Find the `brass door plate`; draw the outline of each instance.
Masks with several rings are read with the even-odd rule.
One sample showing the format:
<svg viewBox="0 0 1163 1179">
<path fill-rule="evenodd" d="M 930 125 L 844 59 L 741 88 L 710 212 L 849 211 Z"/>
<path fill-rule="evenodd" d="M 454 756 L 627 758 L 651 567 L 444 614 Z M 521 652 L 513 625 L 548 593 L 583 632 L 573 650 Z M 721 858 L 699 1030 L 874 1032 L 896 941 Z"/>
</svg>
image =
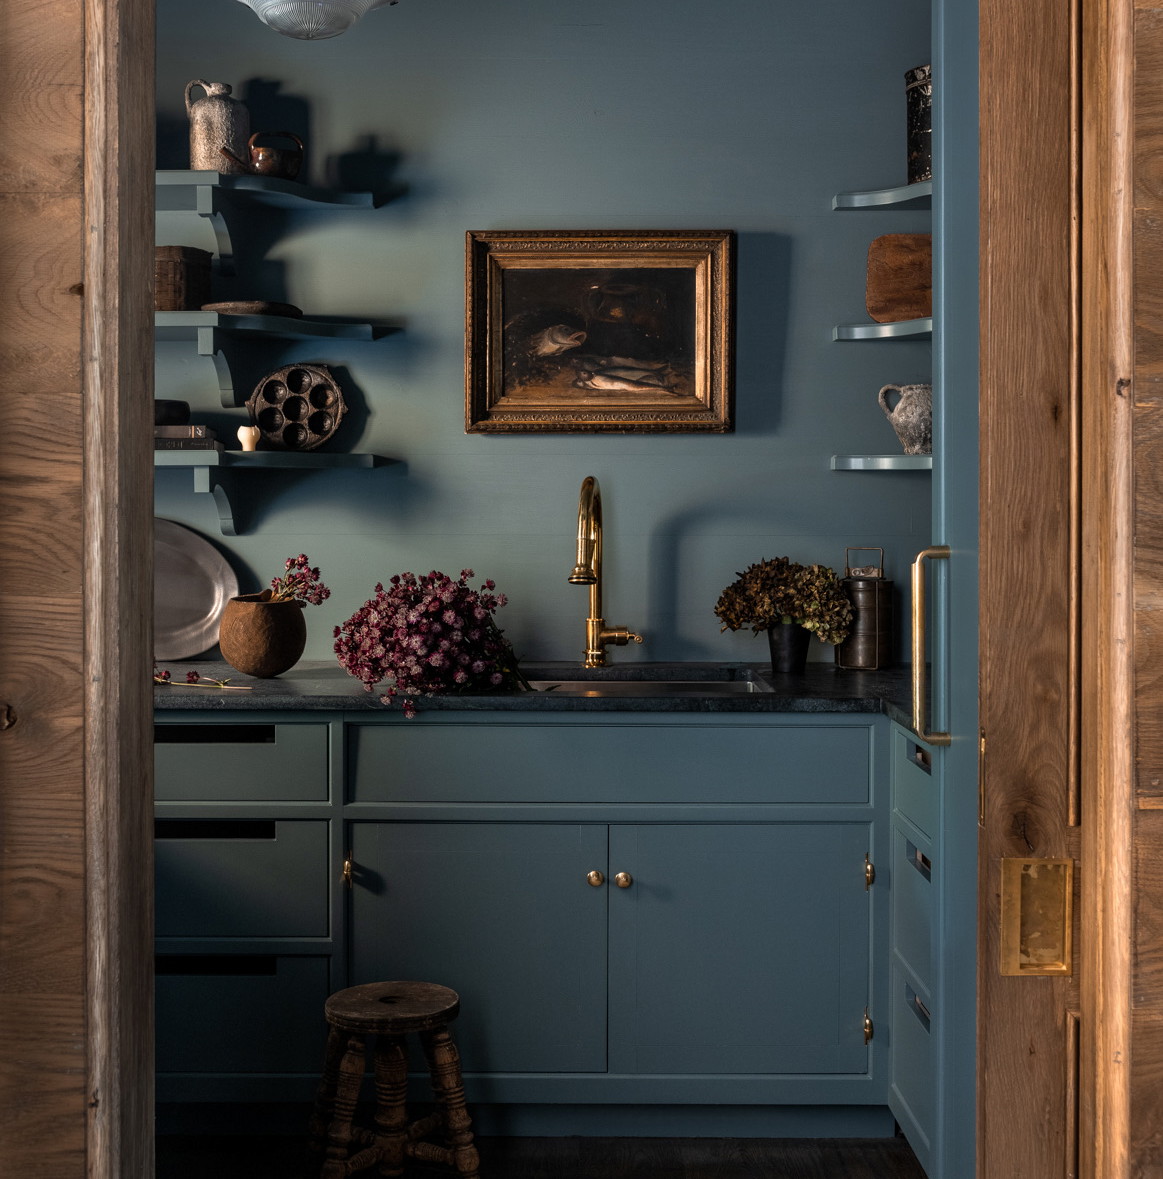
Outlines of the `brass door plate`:
<svg viewBox="0 0 1163 1179">
<path fill-rule="evenodd" d="M 1003 858 L 1001 862 L 1001 938 L 1000 973 L 1004 976 L 1067 976 L 1072 974 L 1073 859 Z"/>
</svg>

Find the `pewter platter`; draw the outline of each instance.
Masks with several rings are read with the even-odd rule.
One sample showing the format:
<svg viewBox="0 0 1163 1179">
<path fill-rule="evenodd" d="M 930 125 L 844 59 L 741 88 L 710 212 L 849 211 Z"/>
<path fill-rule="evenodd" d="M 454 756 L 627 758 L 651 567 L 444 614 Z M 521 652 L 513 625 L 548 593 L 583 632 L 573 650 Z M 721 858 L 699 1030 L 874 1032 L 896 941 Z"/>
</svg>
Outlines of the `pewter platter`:
<svg viewBox="0 0 1163 1179">
<path fill-rule="evenodd" d="M 182 659 L 201 654 L 216 644 L 220 619 L 228 599 L 238 593 L 238 579 L 223 555 L 200 535 L 175 522 L 155 517 L 154 612 L 154 656 L 156 660 Z"/>
</svg>

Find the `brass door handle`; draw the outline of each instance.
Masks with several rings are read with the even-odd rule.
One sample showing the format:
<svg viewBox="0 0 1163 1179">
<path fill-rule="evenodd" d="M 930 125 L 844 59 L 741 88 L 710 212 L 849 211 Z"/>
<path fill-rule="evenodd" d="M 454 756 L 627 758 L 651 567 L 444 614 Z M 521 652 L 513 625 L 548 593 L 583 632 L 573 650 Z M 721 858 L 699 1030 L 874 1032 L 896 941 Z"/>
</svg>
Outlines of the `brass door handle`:
<svg viewBox="0 0 1163 1179">
<path fill-rule="evenodd" d="M 949 559 L 951 550 L 946 544 L 924 548 L 913 561 L 912 568 L 912 726 L 918 738 L 931 745 L 948 746 L 951 742 L 951 734 L 944 732 L 928 732 L 925 728 L 927 698 L 926 651 L 926 626 L 925 563 L 927 559 Z"/>
<path fill-rule="evenodd" d="M 629 873 L 623 872 L 619 872 L 614 877 L 614 881 L 617 887 L 625 889 L 630 887 L 633 882 L 633 878 Z"/>
<path fill-rule="evenodd" d="M 353 884 L 353 876 L 354 866 L 353 861 L 349 855 L 344 859 L 342 867 L 342 882 L 346 887 L 351 888 Z"/>
<path fill-rule="evenodd" d="M 590 870 L 586 877 L 588 884 L 595 888 L 601 886 L 605 880 L 604 874 L 599 870 Z"/>
</svg>

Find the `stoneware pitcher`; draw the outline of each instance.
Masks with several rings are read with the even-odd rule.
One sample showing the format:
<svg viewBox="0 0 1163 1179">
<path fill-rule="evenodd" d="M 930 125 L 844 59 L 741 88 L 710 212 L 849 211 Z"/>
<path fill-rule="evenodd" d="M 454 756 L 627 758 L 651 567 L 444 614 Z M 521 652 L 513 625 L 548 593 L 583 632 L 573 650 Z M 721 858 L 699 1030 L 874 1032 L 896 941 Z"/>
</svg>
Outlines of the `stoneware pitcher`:
<svg viewBox="0 0 1163 1179">
<path fill-rule="evenodd" d="M 932 454 L 932 405 L 930 384 L 887 384 L 879 390 L 878 399 L 880 405 L 902 444 L 905 454 L 911 455 Z M 894 405 L 891 398 L 894 393 L 898 396 Z"/>
<path fill-rule="evenodd" d="M 250 170 L 240 160 L 248 154 L 249 114 L 243 102 L 230 97 L 232 87 L 228 84 L 195 79 L 186 84 L 184 95 L 189 124 L 191 169 L 241 174 Z M 192 89 L 199 86 L 206 92 L 203 97 L 193 100 Z M 233 160 L 222 154 L 223 148 L 233 155 Z"/>
</svg>

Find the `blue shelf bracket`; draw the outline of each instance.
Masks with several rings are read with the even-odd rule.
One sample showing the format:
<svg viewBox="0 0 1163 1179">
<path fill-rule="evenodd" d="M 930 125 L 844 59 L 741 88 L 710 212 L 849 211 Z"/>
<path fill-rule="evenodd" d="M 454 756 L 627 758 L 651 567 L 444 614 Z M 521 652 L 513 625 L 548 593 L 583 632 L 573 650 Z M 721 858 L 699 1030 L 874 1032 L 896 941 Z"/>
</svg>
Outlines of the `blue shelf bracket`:
<svg viewBox="0 0 1163 1179">
<path fill-rule="evenodd" d="M 213 361 L 221 405 L 226 408 L 235 408 L 241 403 L 236 393 L 231 367 L 223 346 L 225 335 L 219 329 L 211 327 L 198 327 L 197 332 L 197 355 L 208 357 Z"/>
<path fill-rule="evenodd" d="M 223 535 L 233 537 L 239 535 L 236 528 L 233 509 L 227 489 L 224 485 L 221 468 L 200 467 L 193 467 L 194 487 L 195 493 L 209 494 L 213 497 L 217 511 L 221 531 Z"/>
<path fill-rule="evenodd" d="M 197 185 L 195 191 L 195 210 L 210 226 L 214 234 L 216 246 L 217 266 L 220 273 L 226 275 L 234 275 L 234 253 L 232 240 L 227 222 L 219 201 L 218 189 L 210 185 Z"/>
</svg>

